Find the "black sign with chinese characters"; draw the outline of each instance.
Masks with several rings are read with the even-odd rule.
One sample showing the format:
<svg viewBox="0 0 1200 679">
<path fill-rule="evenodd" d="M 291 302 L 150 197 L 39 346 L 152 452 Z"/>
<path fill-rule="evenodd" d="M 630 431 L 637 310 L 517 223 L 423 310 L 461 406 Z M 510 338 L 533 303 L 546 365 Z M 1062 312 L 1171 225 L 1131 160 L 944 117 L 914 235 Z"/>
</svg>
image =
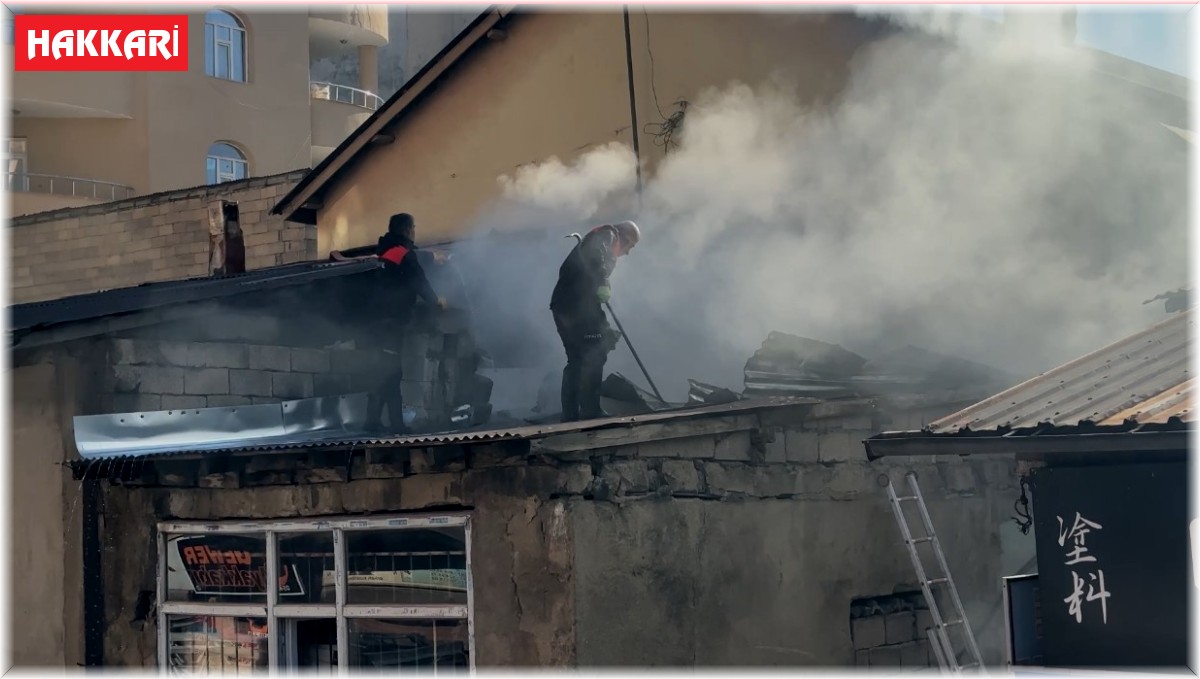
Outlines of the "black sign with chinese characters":
<svg viewBox="0 0 1200 679">
<path fill-rule="evenodd" d="M 1033 499 L 1045 666 L 1057 667 L 1184 666 L 1188 659 L 1188 601 L 1192 587 L 1188 529 L 1187 470 L 1184 463 L 1042 468 L 1032 475 Z"/>
</svg>

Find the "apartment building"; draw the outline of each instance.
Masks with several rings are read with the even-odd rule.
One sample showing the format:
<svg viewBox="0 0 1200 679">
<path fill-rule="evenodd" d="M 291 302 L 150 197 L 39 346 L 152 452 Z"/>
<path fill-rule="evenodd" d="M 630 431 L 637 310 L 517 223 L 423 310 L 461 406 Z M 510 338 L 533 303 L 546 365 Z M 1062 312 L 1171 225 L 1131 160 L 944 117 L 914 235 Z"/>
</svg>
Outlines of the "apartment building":
<svg viewBox="0 0 1200 679">
<path fill-rule="evenodd" d="M 309 8 L 307 13 L 250 11 L 227 6 L 189 11 L 189 71 L 174 73 L 95 73 L 23 72 L 13 74 L 10 136 L 6 144 L 5 189 L 11 196 L 11 216 L 123 199 L 158 192 L 286 172 L 318 163 L 378 107 L 378 50 L 389 41 L 387 5 L 359 4 Z M 319 59 L 355 63 L 357 86 L 310 80 L 310 66 Z M 12 50 L 12 10 L 5 10 L 7 49 Z"/>
</svg>

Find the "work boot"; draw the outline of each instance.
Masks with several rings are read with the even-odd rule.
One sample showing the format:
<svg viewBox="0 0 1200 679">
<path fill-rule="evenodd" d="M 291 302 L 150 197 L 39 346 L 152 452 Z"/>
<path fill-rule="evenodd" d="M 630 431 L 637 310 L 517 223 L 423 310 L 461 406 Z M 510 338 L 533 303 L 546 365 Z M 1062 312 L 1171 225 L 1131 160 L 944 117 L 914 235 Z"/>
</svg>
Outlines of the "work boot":
<svg viewBox="0 0 1200 679">
<path fill-rule="evenodd" d="M 579 372 L 578 367 L 568 363 L 563 372 L 561 391 L 562 421 L 567 422 L 579 420 Z"/>
</svg>

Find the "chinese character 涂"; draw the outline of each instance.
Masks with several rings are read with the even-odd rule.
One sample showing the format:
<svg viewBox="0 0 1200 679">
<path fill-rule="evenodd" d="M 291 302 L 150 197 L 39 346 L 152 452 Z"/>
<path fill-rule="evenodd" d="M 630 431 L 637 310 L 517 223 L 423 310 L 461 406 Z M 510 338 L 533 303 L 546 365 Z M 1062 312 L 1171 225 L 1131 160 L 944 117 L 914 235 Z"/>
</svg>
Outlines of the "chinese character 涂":
<svg viewBox="0 0 1200 679">
<path fill-rule="evenodd" d="M 1073 616 L 1078 624 L 1082 622 L 1082 603 L 1099 600 L 1101 608 L 1103 624 L 1107 624 L 1107 600 L 1111 595 L 1105 588 L 1103 569 L 1087 574 L 1087 579 L 1082 578 L 1075 570 L 1071 570 L 1072 580 L 1072 593 L 1063 600 L 1068 606 L 1069 615 Z M 1081 563 L 1098 561 L 1095 556 L 1089 555 L 1085 542 L 1086 535 L 1093 530 L 1102 530 L 1101 524 L 1084 519 L 1078 511 L 1070 527 L 1064 530 L 1065 523 L 1061 517 L 1057 517 L 1059 524 L 1058 544 L 1063 547 L 1067 547 L 1067 540 L 1071 541 L 1073 548 L 1067 551 L 1065 565 L 1070 566 Z"/>
</svg>

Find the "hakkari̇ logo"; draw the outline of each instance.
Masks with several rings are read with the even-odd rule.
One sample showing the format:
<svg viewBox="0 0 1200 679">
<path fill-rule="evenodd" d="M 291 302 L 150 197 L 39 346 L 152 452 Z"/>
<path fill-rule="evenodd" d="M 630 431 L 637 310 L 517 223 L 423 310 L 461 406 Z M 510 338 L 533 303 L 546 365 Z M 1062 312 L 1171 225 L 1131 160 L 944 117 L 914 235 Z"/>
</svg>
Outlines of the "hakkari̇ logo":
<svg viewBox="0 0 1200 679">
<path fill-rule="evenodd" d="M 15 15 L 14 20 L 14 70 L 19 71 L 186 71 L 188 67 L 188 17 L 184 15 Z"/>
</svg>

